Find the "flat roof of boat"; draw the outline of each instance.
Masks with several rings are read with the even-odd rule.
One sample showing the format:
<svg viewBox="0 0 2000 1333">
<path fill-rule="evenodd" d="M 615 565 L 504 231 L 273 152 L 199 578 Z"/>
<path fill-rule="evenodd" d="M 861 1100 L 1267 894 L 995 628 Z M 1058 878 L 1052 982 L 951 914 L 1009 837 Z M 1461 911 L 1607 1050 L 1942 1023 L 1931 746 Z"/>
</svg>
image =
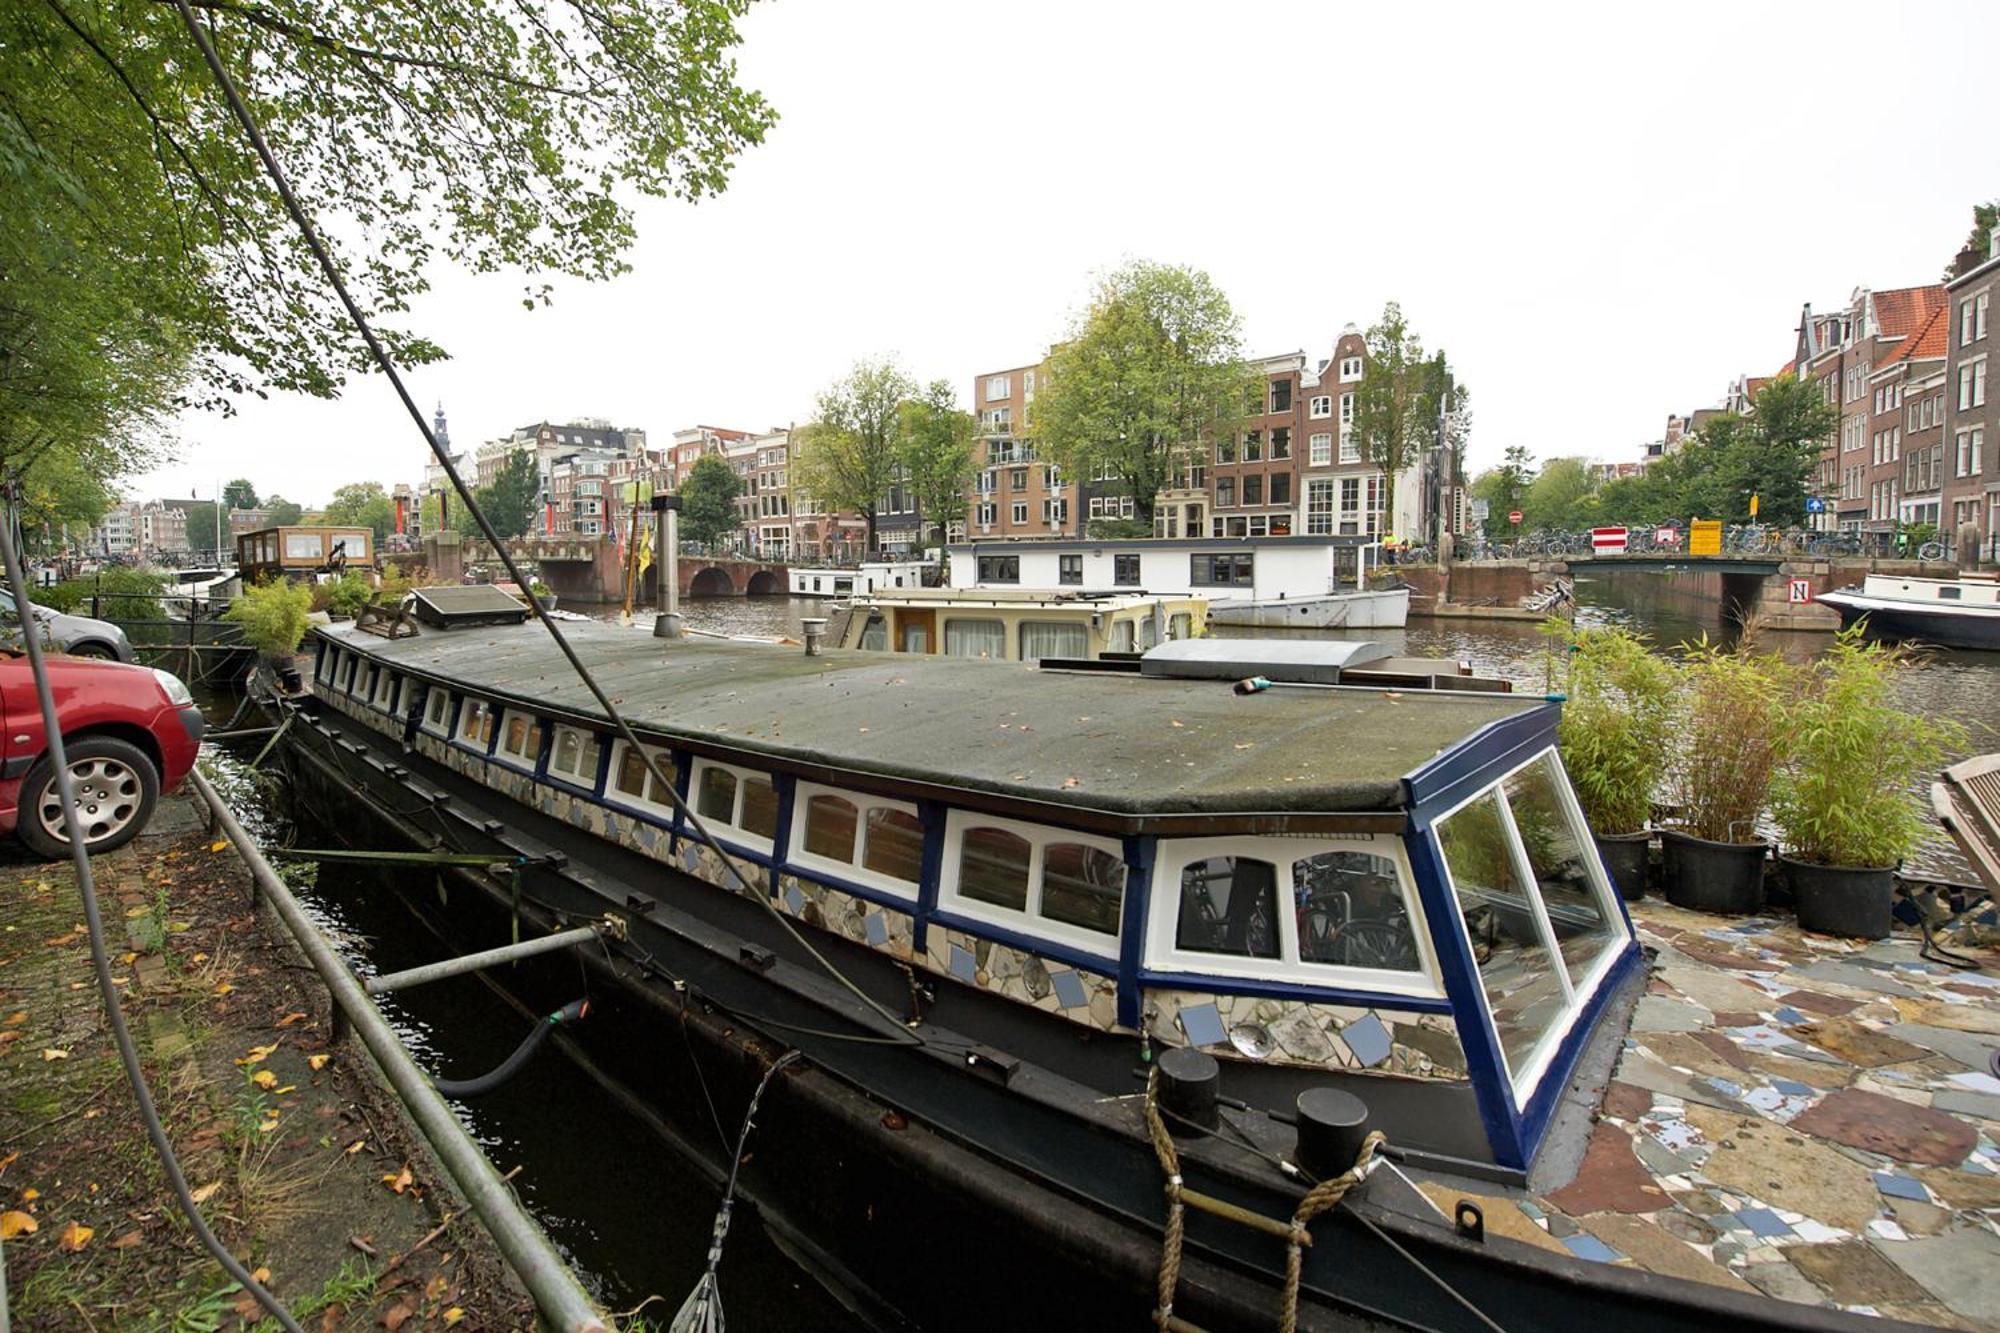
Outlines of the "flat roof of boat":
<svg viewBox="0 0 2000 1333">
<path fill-rule="evenodd" d="M 1098 809 L 1120 815 L 1394 810 L 1402 808 L 1401 778 L 1490 724 L 1547 705 L 1535 696 L 1430 694 L 1279 687 L 1241 697 L 1219 682 L 1038 671 L 1023 664 L 835 649 L 810 658 L 797 647 L 689 638 L 669 641 L 594 621 L 565 625 L 569 640 L 637 730 L 759 752 L 800 763 Z M 602 714 L 540 625 L 435 630 L 392 641 L 343 625 L 320 628 L 325 638 L 386 662 L 531 709 L 592 719 Z"/>
</svg>

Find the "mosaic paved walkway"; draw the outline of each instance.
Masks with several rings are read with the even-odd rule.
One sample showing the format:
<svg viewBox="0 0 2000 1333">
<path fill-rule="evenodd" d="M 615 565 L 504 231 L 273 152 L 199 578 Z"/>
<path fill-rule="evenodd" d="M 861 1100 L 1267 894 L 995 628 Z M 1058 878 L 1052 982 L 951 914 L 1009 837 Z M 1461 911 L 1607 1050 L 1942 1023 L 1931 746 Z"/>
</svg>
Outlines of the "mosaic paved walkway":
<svg viewBox="0 0 2000 1333">
<path fill-rule="evenodd" d="M 1504 1234 L 1601 1262 L 1624 1263 L 1775 1297 L 1957 1328 L 2000 1329 L 2000 1080 L 1991 1061 L 2000 1046 L 2000 950 L 1974 953 L 1987 967 L 1965 972 L 1922 961 L 1914 935 L 1871 945 L 1803 934 L 1788 918 L 1736 922 L 1648 902 L 1632 905 L 1642 941 L 1659 952 L 1577 1180 L 1544 1198 L 1486 1209 L 1506 1214 Z"/>
</svg>

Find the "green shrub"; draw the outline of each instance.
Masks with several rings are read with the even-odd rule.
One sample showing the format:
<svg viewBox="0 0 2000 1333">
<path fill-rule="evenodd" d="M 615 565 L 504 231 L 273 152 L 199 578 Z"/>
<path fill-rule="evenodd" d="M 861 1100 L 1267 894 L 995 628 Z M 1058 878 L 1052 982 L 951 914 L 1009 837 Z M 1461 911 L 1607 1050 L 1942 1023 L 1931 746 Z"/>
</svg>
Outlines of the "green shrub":
<svg viewBox="0 0 2000 1333">
<path fill-rule="evenodd" d="M 312 608 L 322 609 L 335 618 L 352 618 L 375 596 L 375 588 L 367 575 L 350 569 L 337 577 L 317 584 Z"/>
<path fill-rule="evenodd" d="M 1905 646 L 1867 642 L 1858 627 L 1840 633 L 1833 648 L 1809 668 L 1804 687 L 1783 709 L 1789 744 L 1774 785 L 1773 814 L 1789 854 L 1800 860 L 1847 867 L 1892 867 L 1917 851 L 1929 833 L 1924 806 L 1915 789 L 1916 781 L 1966 744 L 1964 729 L 1944 718 L 1906 711 L 1896 703 L 1897 681 L 1921 667 L 1919 659 Z"/>
<path fill-rule="evenodd" d="M 285 656 L 295 652 L 303 638 L 312 606 L 313 592 L 306 584 L 278 581 L 248 588 L 234 600 L 223 618 L 242 626 L 245 640 L 267 656 Z"/>
<path fill-rule="evenodd" d="M 1733 651 L 1703 640 L 1683 647 L 1687 654 L 1680 664 L 1676 725 L 1666 768 L 1666 787 L 1683 831 L 1717 842 L 1757 842 L 1757 822 L 1764 809 L 1777 765 L 1783 756 L 1786 698 L 1798 685 L 1799 670 L 1776 655 L 1756 652 L 1747 634 Z"/>
<path fill-rule="evenodd" d="M 1646 828 L 1668 748 L 1674 709 L 1675 671 L 1670 663 L 1654 654 L 1644 637 L 1616 627 L 1580 628 L 1554 617 L 1540 628 L 1566 650 L 1558 662 L 1557 684 L 1566 695 L 1558 735 L 1562 758 L 1587 820 L 1594 831 L 1607 834 L 1632 834 Z"/>
<path fill-rule="evenodd" d="M 123 625 L 136 622 L 165 620 L 165 611 L 159 599 L 168 581 L 155 571 L 112 566 L 89 578 L 63 581 L 51 587 L 34 589 L 32 595 L 36 604 L 64 613 L 95 616 Z M 92 596 L 98 596 L 96 612 L 92 608 Z"/>
</svg>

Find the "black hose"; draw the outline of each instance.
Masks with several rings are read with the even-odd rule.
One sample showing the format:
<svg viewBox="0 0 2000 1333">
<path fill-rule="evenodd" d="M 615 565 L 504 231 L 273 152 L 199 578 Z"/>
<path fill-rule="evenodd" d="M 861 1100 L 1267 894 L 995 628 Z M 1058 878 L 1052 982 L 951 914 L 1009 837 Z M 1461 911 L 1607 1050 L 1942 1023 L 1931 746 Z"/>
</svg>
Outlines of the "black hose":
<svg viewBox="0 0 2000 1333">
<path fill-rule="evenodd" d="M 556 1026 L 579 1021 L 587 1014 L 589 1003 L 588 999 L 579 999 L 564 1006 L 536 1023 L 527 1036 L 501 1064 L 483 1076 L 471 1080 L 459 1081 L 433 1077 L 433 1085 L 441 1095 L 461 1099 L 479 1096 L 492 1091 L 508 1081 L 525 1066 Z"/>
</svg>

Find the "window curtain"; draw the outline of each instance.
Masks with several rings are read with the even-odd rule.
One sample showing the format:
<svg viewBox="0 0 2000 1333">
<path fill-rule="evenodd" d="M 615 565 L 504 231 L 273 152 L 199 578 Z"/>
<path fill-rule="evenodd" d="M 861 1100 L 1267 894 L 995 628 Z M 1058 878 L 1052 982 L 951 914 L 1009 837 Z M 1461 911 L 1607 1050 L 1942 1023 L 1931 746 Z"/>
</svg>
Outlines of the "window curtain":
<svg viewBox="0 0 2000 1333">
<path fill-rule="evenodd" d="M 1045 658 L 1082 658 L 1088 656 L 1088 638 L 1086 629 L 1082 624 L 1046 622 L 1023 622 L 1020 627 L 1020 659 L 1025 662 L 1033 662 Z"/>
<path fill-rule="evenodd" d="M 946 622 L 944 632 L 944 650 L 946 655 L 968 657 L 984 657 L 996 660 L 1005 660 L 1005 630 L 1003 622 L 995 621 L 954 619 Z"/>
</svg>

